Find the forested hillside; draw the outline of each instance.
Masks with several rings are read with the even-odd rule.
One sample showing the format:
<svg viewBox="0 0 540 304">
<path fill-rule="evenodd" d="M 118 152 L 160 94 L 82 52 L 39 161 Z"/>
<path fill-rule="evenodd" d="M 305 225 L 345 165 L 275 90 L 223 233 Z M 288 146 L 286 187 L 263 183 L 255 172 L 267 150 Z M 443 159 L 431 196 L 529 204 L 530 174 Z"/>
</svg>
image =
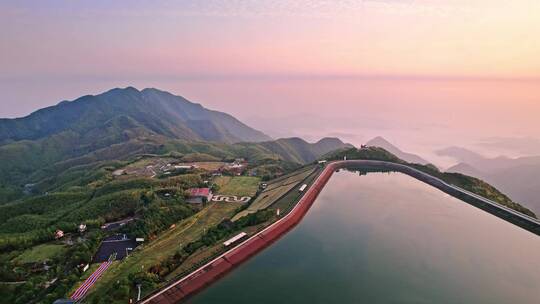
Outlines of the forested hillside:
<svg viewBox="0 0 540 304">
<path fill-rule="evenodd" d="M 64 101 L 57 105 L 39 110 L 26 117 L 14 119 L 0 119 L 0 143 L 5 143 L 23 140 L 36 140 L 67 132 L 77 136 L 81 144 L 94 144 L 103 137 L 111 137 L 110 140 L 119 139 L 128 129 L 135 133 L 150 135 L 161 135 L 177 139 L 214 141 L 228 143 L 247 141 L 257 142 L 271 139 L 264 134 L 247 126 L 233 117 L 225 113 L 209 110 L 200 105 L 189 101 L 182 97 L 155 89 L 145 89 L 140 91 L 132 87 L 122 89 L 114 89 L 98 95 L 87 95 L 73 101 Z"/>
</svg>

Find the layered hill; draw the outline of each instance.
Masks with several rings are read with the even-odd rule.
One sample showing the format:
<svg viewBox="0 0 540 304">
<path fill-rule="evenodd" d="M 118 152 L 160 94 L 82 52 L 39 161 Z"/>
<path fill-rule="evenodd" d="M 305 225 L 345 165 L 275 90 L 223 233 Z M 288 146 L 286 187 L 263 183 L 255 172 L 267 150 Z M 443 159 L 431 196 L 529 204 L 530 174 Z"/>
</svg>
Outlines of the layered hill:
<svg viewBox="0 0 540 304">
<path fill-rule="evenodd" d="M 428 161 L 417 155 L 403 151 L 382 137 L 379 136 L 372 139 L 365 144 L 371 146 L 380 147 L 393 154 L 399 158 L 408 162 L 413 163 L 421 164 L 425 165 L 429 163 Z"/>
<path fill-rule="evenodd" d="M 98 96 L 87 96 L 36 112 L 25 118 L 0 120 L 0 260 L 0 273 L 2 282 L 17 282 L 17 285 L 6 285 L 14 296 L 5 301 L 25 303 L 30 300 L 53 299 L 66 296 L 83 276 L 79 267 L 90 263 L 105 232 L 100 228 L 103 223 L 129 218 L 135 220 L 113 232 L 144 238 L 150 246 L 139 256 L 152 257 L 143 261 L 132 257 L 133 264 L 124 264 L 131 270 L 113 272 L 121 275 L 103 283 L 98 299 L 122 286 L 135 286 L 140 279 L 151 284 L 164 281 L 196 252 L 200 253 L 234 234 L 229 221 L 218 222 L 233 215 L 238 206 L 227 204 L 215 204 L 205 216 L 191 218 L 199 209 L 185 203 L 184 194 L 188 188 L 206 186 L 214 169 L 191 169 L 187 171 L 132 175 L 118 173 L 134 167 L 142 171 L 174 164 L 203 161 L 231 162 L 237 158 L 247 159 L 248 167 L 242 180 L 268 180 L 321 158 L 335 159 L 350 158 L 375 159 L 404 163 L 401 159 L 382 148 L 369 147 L 358 150 L 336 138 L 324 138 L 312 144 L 300 138 L 286 138 L 274 140 L 240 122 L 228 114 L 212 111 L 174 95 L 159 90 L 113 89 Z M 481 180 L 459 174 L 442 173 L 432 166 L 411 165 L 527 214 L 535 215 Z M 185 234 L 168 234 L 185 219 L 200 226 Z M 245 222 L 250 225 L 261 224 L 258 213 Z M 63 239 L 55 240 L 57 229 L 67 232 Z M 129 297 L 129 287 L 126 293 L 113 296 L 123 301 Z M 88 230 L 81 236 L 78 228 L 82 222 Z M 49 268 L 45 276 L 41 270 L 45 259 Z M 36 257 L 36 252 L 43 252 L 47 247 L 46 255 Z M 147 256 L 157 248 L 150 244 L 159 244 L 160 250 Z M 148 271 L 138 272 L 143 262 Z M 179 238 L 187 245 L 178 247 Z M 190 222 L 177 230 L 185 231 Z M 389 143 L 370 143 L 388 147 Z M 161 236 L 171 239 L 163 244 Z M 233 228 L 244 230 L 245 225 Z"/>
<path fill-rule="evenodd" d="M 540 189 L 540 179 L 538 178 L 540 170 L 540 156 L 530 156 L 526 157 L 512 158 L 501 156 L 493 158 L 489 158 L 470 150 L 459 147 L 451 147 L 437 151 L 438 154 L 451 157 L 457 160 L 459 163 L 447 169 L 448 172 L 455 172 L 477 176 L 491 183 L 512 197 L 522 202 L 536 212 L 540 214 L 540 200 L 538 197 L 538 189 Z"/>
<path fill-rule="evenodd" d="M 307 163 L 312 162 L 322 156 L 332 151 L 353 147 L 352 145 L 344 143 L 339 138 L 324 138 L 315 143 L 309 143 L 302 139 L 297 137 L 285 138 L 261 143 L 259 144 L 271 153 L 279 155 L 285 160 L 287 161 L 299 163 Z"/>
<path fill-rule="evenodd" d="M 60 136 L 64 133 L 75 133 L 83 143 L 93 142 L 104 136 L 109 137 L 119 136 L 128 131 L 138 134 L 167 136 L 171 138 L 188 140 L 211 141 L 227 143 L 232 143 L 244 141 L 255 142 L 270 140 L 271 138 L 261 132 L 249 127 L 230 115 L 220 112 L 207 109 L 199 104 L 193 103 L 182 97 L 163 91 L 151 88 L 140 91 L 132 87 L 122 89 L 114 89 L 102 94 L 84 96 L 73 101 L 64 101 L 55 106 L 42 109 L 33 113 L 26 117 L 13 119 L 0 119 L 0 144 L 24 140 L 37 140 L 56 135 Z"/>
<path fill-rule="evenodd" d="M 5 197 L 1 201 L 7 200 L 16 192 L 26 183 L 35 183 L 41 169 L 53 166 L 60 162 L 72 165 L 80 165 L 99 160 L 109 160 L 123 158 L 136 154 L 157 152 L 167 142 L 173 140 L 192 142 L 205 142 L 229 144 L 240 142 L 252 142 L 269 141 L 270 137 L 244 124 L 229 114 L 207 109 L 182 97 L 155 89 L 145 89 L 141 91 L 130 87 L 123 89 L 114 89 L 101 94 L 84 96 L 73 101 L 64 101 L 57 105 L 39 110 L 26 117 L 13 119 L 0 119 L 0 194 Z M 55 171 L 48 171 L 48 175 L 55 175 Z"/>
<path fill-rule="evenodd" d="M 80 179 L 104 163 L 128 160 L 139 155 L 148 154 L 160 155 L 173 154 L 225 160 L 240 157 L 256 161 L 270 160 L 286 162 L 288 167 L 308 163 L 333 150 L 350 146 L 335 138 L 326 138 L 316 143 L 309 143 L 299 138 L 280 139 L 276 141 L 225 113 L 209 110 L 198 104 L 192 103 L 181 97 L 155 89 L 138 90 L 130 87 L 123 89 L 114 89 L 96 96 L 86 96 L 37 111 L 24 118 L 0 120 L 0 202 L 7 202 L 18 198 L 28 190 L 28 185 L 40 185 L 32 188 L 38 193 L 51 191 L 68 181 L 72 184 L 83 185 L 86 179 Z"/>
</svg>

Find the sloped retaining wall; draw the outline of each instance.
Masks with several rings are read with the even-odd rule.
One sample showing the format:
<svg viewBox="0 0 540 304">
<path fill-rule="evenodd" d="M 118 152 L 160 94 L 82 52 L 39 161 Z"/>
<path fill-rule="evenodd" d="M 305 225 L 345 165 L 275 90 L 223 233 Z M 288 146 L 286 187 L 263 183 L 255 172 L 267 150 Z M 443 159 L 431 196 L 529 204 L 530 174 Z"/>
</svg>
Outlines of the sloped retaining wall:
<svg viewBox="0 0 540 304">
<path fill-rule="evenodd" d="M 344 168 L 357 168 L 392 171 L 396 171 L 406 174 L 435 187 L 453 196 L 515 224 L 540 236 L 540 223 L 535 219 L 528 217 L 464 190 L 456 187 L 426 173 L 405 165 L 380 161 L 358 160 L 330 162 L 296 205 L 288 214 L 268 227 L 192 273 L 144 299 L 142 303 L 170 304 L 176 303 L 200 290 L 218 279 L 229 271 L 274 242 L 300 222 L 314 202 L 320 192 L 336 170 Z"/>
<path fill-rule="evenodd" d="M 426 183 L 450 195 L 492 214 L 502 219 L 540 236 L 540 222 L 536 219 L 499 204 L 490 200 L 460 188 L 445 182 L 440 179 L 406 165 L 380 161 L 356 160 L 338 162 L 338 166 L 342 168 L 346 167 L 351 168 L 362 168 L 378 170 L 387 170 L 400 172 L 408 175 Z"/>
</svg>

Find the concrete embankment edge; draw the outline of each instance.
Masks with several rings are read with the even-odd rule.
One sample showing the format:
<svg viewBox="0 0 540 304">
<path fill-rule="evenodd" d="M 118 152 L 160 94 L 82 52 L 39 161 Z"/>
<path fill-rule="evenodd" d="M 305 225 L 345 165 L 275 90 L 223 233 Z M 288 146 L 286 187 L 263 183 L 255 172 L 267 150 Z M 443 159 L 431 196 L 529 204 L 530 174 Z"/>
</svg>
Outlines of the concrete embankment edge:
<svg viewBox="0 0 540 304">
<path fill-rule="evenodd" d="M 450 195 L 511 223 L 524 229 L 530 232 L 540 236 L 540 222 L 536 219 L 499 204 L 490 200 L 445 182 L 438 178 L 432 176 L 426 173 L 406 165 L 388 162 L 379 161 L 351 160 L 352 161 L 341 162 L 340 167 L 359 168 L 378 170 L 384 170 L 401 172 L 415 178 L 440 190 Z"/>
</svg>

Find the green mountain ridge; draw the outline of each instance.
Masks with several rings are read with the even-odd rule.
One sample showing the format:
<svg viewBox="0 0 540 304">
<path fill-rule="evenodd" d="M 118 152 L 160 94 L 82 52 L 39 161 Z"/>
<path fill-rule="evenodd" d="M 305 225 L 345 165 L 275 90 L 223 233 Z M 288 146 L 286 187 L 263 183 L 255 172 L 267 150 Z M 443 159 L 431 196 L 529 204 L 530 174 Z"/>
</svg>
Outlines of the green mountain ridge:
<svg viewBox="0 0 540 304">
<path fill-rule="evenodd" d="M 260 143 L 260 145 L 272 152 L 277 154 L 285 160 L 302 164 L 309 163 L 317 159 L 321 156 L 332 151 L 340 149 L 353 147 L 352 145 L 343 143 L 342 141 L 337 138 L 324 138 L 315 143 L 309 143 L 302 139 L 297 137 L 291 138 L 284 138 L 273 141 Z"/>
<path fill-rule="evenodd" d="M 81 221 L 92 223 L 105 219 L 112 220 L 128 216 L 138 208 L 130 203 L 138 200 L 138 195 L 154 187 L 163 187 L 168 183 L 166 179 L 143 178 L 126 181 L 115 181 L 112 177 L 112 171 L 144 158 L 159 157 L 172 157 L 182 161 L 187 157 L 191 159 L 195 156 L 201 160 L 231 160 L 237 158 L 247 158 L 252 168 L 261 168 L 267 166 L 276 166 L 285 171 L 290 171 L 304 164 L 314 161 L 323 154 L 338 149 L 348 149 L 352 145 L 345 144 L 335 138 L 325 138 L 316 143 L 310 143 L 298 138 L 288 138 L 261 143 L 244 143 L 230 144 L 166 139 L 154 137 L 150 139 L 138 138 L 95 151 L 83 156 L 57 162 L 29 174 L 25 182 L 32 182 L 33 193 L 25 195 L 20 194 L 0 203 L 0 212 L 3 223 L 0 227 L 0 233 L 3 237 L 0 248 L 13 248 L 14 244 L 22 248 L 50 239 L 54 229 L 73 230 L 77 223 Z M 200 184 L 200 180 L 192 185 Z M 14 185 L 20 191 L 21 187 Z"/>
<path fill-rule="evenodd" d="M 449 147 L 444 149 L 437 151 L 438 154 L 454 158 L 459 163 L 447 169 L 448 172 L 456 172 L 475 176 L 482 179 L 499 188 L 513 198 L 523 202 L 535 212 L 540 214 L 540 199 L 538 196 L 538 190 L 540 187 L 540 181 L 537 177 L 540 169 L 540 156 L 528 156 L 513 158 L 502 156 L 490 158 L 470 150 L 459 147 Z"/>
<path fill-rule="evenodd" d="M 182 97 L 163 91 L 151 88 L 144 89 L 140 91 L 132 87 L 123 89 L 114 89 L 98 95 L 88 95 L 69 102 L 64 101 L 57 105 L 39 110 L 26 117 L 13 119 L 0 119 L 0 144 L 4 144 L 24 140 L 38 140 L 57 134 L 70 131 L 79 134 L 83 143 L 90 142 L 100 135 L 102 126 L 114 127 L 116 125 L 122 125 L 124 131 L 129 128 L 142 128 L 149 134 L 162 135 L 177 139 L 212 141 L 230 143 L 245 141 L 256 142 L 272 139 L 261 132 L 251 128 L 226 113 L 206 109 L 202 105 L 193 103 Z"/>
<path fill-rule="evenodd" d="M 287 138 L 259 143 L 239 143 L 230 145 L 221 143 L 187 141 L 181 140 L 172 140 L 162 137 L 158 138 L 137 138 L 124 143 L 116 144 L 109 147 L 92 152 L 82 156 L 60 161 L 30 173 L 25 183 L 36 183 L 41 186 L 39 192 L 52 191 L 59 182 L 65 179 L 66 174 L 79 168 L 83 171 L 88 170 L 88 167 L 97 166 L 104 162 L 127 161 L 138 155 L 150 154 L 155 155 L 186 155 L 197 154 L 204 158 L 211 157 L 218 160 L 222 160 L 238 158 L 245 158 L 255 163 L 267 160 L 277 160 L 298 165 L 306 164 L 315 160 L 326 153 L 339 149 L 348 148 L 352 146 L 344 143 L 337 139 L 323 139 L 316 143 L 309 143 L 299 138 Z M 329 141 L 334 142 L 333 146 L 323 146 Z"/>
<path fill-rule="evenodd" d="M 159 134 L 147 127 L 159 122 L 143 121 L 130 115 L 118 115 L 102 122 L 100 126 L 82 134 L 74 130 L 63 131 L 35 140 L 22 140 L 0 146 L 0 276 L 4 282 L 17 282 L 17 285 L 2 285 L 7 303 L 26 303 L 34 298 L 36 303 L 51 303 L 58 298 L 67 297 L 84 277 L 83 270 L 78 266 L 90 263 L 103 237 L 115 233 L 124 233 L 147 240 L 147 244 L 162 244 L 159 237 L 165 235 L 176 225 L 182 225 L 184 220 L 208 223 L 210 215 L 193 218 L 199 211 L 185 202 L 185 193 L 188 188 L 203 187 L 214 171 L 197 169 L 179 174 L 135 175 L 117 176 L 113 172 L 133 166 L 144 168 L 157 161 L 173 164 L 196 161 L 220 161 L 229 162 L 237 158 L 248 160 L 248 167 L 241 179 L 270 180 L 277 176 L 282 176 L 318 159 L 338 159 L 349 158 L 375 159 L 404 163 L 401 159 L 380 147 L 356 148 L 336 138 L 324 138 L 312 144 L 298 137 L 258 142 L 240 142 L 234 143 L 176 138 L 163 132 Z M 136 255 L 130 258 L 135 263 L 133 268 L 115 268 L 122 275 L 105 282 L 117 282 L 113 285 L 94 286 L 94 297 L 101 299 L 107 294 L 107 303 L 124 303 L 136 281 L 151 275 L 153 285 L 144 287 L 146 291 L 154 289 L 193 254 L 191 244 L 205 244 L 207 234 L 201 234 L 182 247 L 183 239 L 174 238 L 167 246 L 174 246 L 164 254 L 156 247 L 147 247 L 160 253 L 147 260 L 137 260 Z M 435 167 L 416 164 L 408 164 L 425 171 L 523 212 L 529 211 L 489 185 L 477 179 L 459 174 L 442 173 Z M 104 223 L 127 218 L 137 219 L 116 231 L 108 232 L 100 228 Z M 60 240 L 54 240 L 57 228 L 69 235 Z M 48 272 L 33 272 L 43 266 L 43 260 L 51 267 Z M 81 223 L 87 225 L 87 230 L 81 238 L 78 228 Z M 219 226 L 208 225 L 208 231 L 219 231 Z M 213 209 L 224 207 L 229 204 L 215 204 Z M 49 288 L 42 288 L 52 280 L 56 279 Z M 214 237 L 216 243 L 224 236 Z M 68 236 L 73 244 L 66 245 Z M 139 271 L 141 264 L 146 267 L 144 271 Z M 149 272 L 159 268 L 159 273 Z M 123 286 L 122 293 L 115 293 Z M 80 138 L 97 139 L 84 141 Z"/>
</svg>

